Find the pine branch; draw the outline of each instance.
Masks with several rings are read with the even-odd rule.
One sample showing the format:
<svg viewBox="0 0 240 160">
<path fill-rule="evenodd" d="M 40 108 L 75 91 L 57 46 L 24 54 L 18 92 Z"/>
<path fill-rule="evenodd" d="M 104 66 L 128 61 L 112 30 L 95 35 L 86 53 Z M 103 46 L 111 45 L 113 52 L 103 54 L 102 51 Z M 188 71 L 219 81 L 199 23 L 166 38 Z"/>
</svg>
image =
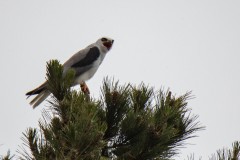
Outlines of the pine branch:
<svg viewBox="0 0 240 160">
<path fill-rule="evenodd" d="M 30 149 L 32 154 L 30 156 L 26 151 L 22 154 L 24 158 L 33 159 L 80 159 L 97 159 L 101 154 L 101 149 L 105 144 L 102 138 L 106 129 L 106 124 L 100 120 L 103 116 L 102 109 L 99 103 L 91 100 L 87 101 L 85 96 L 83 93 L 79 93 L 70 89 L 74 76 L 74 72 L 70 71 L 66 73 L 63 72 L 63 68 L 58 61 L 50 61 L 47 65 L 47 78 L 48 88 L 53 94 L 53 98 L 49 101 L 51 105 L 49 110 L 43 110 L 43 120 L 39 121 L 40 131 L 40 137 L 37 137 L 37 133 L 36 130 L 29 130 L 25 135 L 25 143 Z"/>
<path fill-rule="evenodd" d="M 9 150 L 7 153 L 7 155 L 3 156 L 2 155 L 0 159 L 3 160 L 12 160 L 14 156 L 13 154 L 12 156 Z"/>
<path fill-rule="evenodd" d="M 102 99 L 102 100 L 105 104 L 106 119 L 107 125 L 107 129 L 104 136 L 104 139 L 108 140 L 112 138 L 116 135 L 119 130 L 119 125 L 121 121 L 126 115 L 129 105 L 129 99 L 128 94 L 129 96 L 129 91 L 128 86 L 119 87 L 117 81 L 115 84 L 113 80 L 112 84 L 108 78 L 106 78 L 103 83 L 102 94 L 103 94 Z"/>
<path fill-rule="evenodd" d="M 211 155 L 213 156 L 209 159 L 212 160 L 239 160 L 240 156 L 240 142 L 236 141 L 232 144 L 232 149 L 225 149 L 219 150 L 218 149 L 217 154 Z"/>
<path fill-rule="evenodd" d="M 144 85 L 134 86 L 129 84 L 121 86 L 118 82 L 106 78 L 103 83 L 102 91 L 102 95 L 100 100 L 89 99 L 81 92 L 71 90 L 71 86 L 75 74 L 72 70 L 65 72 L 62 65 L 57 60 L 47 63 L 47 82 L 49 91 L 53 94 L 52 98 L 49 102 L 49 110 L 43 110 L 43 118 L 39 123 L 40 129 L 38 134 L 36 129 L 30 129 L 24 134 L 27 147 L 31 149 L 31 155 L 24 150 L 22 156 L 26 159 L 34 159 L 38 160 L 47 159 L 104 159 L 104 158 L 137 160 L 154 159 L 168 159 L 177 153 L 178 147 L 183 145 L 186 139 L 194 137 L 194 133 L 202 129 L 197 121 L 197 116 L 192 116 L 187 107 L 187 100 L 192 97 L 190 93 L 177 97 L 172 96 L 170 90 L 165 93 L 162 89 L 156 93 L 153 88 Z"/>
<path fill-rule="evenodd" d="M 159 157 L 160 158 L 169 158 L 176 154 L 177 154 L 177 147 L 184 145 L 184 140 L 194 137 L 192 134 L 204 128 L 200 127 L 198 122 L 196 122 L 197 116 L 191 116 L 186 107 L 187 105 L 186 101 L 190 98 L 190 93 L 186 93 L 186 94 L 177 98 L 173 97 L 170 92 L 164 93 L 160 90 L 155 102 L 153 101 L 155 96 L 153 89 L 142 84 L 138 87 L 130 87 L 126 93 L 123 103 L 120 104 L 129 104 L 128 108 L 123 118 L 118 123 L 120 127 L 116 127 L 117 131 L 113 132 L 112 137 L 114 137 L 109 145 L 105 149 L 105 155 L 112 157 L 116 156 L 125 159 L 150 159 Z M 112 102 L 114 93 L 118 93 L 115 88 L 120 88 L 116 82 L 115 85 L 109 84 L 109 81 L 105 81 L 104 86 L 110 86 L 107 91 L 113 94 L 104 97 L 109 99 L 105 99 L 105 102 Z M 117 108 L 119 106 L 111 106 L 106 104 L 106 110 L 112 110 Z M 108 125 L 115 121 L 113 118 L 109 118 Z M 153 104 L 157 104 L 154 107 Z"/>
<path fill-rule="evenodd" d="M 232 145 L 232 149 L 228 149 L 224 148 L 217 151 L 217 153 L 212 155 L 209 159 L 210 160 L 239 160 L 240 158 L 240 143 L 239 141 L 235 141 Z M 194 159 L 194 154 L 191 155 L 187 157 L 188 160 L 194 160 L 195 158 Z M 197 158 L 200 160 L 203 158 Z"/>
<path fill-rule="evenodd" d="M 53 94 L 55 98 L 59 101 L 63 100 L 64 97 L 70 92 L 70 88 L 73 82 L 75 75 L 75 71 L 71 69 L 67 70 L 69 71 L 64 71 L 63 67 L 59 62 L 58 60 L 52 60 L 48 62 L 47 63 L 47 79 L 46 77 L 48 84 L 48 90 Z"/>
</svg>

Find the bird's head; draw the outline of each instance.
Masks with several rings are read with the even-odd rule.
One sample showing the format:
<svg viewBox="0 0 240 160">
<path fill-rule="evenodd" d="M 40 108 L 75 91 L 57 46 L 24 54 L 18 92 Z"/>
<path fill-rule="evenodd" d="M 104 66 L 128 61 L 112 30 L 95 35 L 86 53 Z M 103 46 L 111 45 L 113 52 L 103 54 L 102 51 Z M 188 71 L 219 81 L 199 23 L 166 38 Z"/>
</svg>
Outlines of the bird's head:
<svg viewBox="0 0 240 160">
<path fill-rule="evenodd" d="M 114 40 L 110 38 L 106 37 L 101 37 L 103 38 L 98 39 L 96 43 L 107 52 L 108 51 L 110 50 L 113 44 Z"/>
</svg>

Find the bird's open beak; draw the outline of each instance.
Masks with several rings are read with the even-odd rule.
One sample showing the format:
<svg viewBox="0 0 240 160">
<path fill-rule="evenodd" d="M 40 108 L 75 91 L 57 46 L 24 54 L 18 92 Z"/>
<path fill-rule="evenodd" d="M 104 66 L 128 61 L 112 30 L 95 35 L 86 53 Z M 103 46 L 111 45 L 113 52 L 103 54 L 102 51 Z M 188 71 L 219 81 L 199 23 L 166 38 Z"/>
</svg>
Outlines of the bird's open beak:
<svg viewBox="0 0 240 160">
<path fill-rule="evenodd" d="M 108 41 L 103 43 L 105 47 L 109 50 L 110 50 L 114 42 L 114 40 L 110 40 Z"/>
</svg>

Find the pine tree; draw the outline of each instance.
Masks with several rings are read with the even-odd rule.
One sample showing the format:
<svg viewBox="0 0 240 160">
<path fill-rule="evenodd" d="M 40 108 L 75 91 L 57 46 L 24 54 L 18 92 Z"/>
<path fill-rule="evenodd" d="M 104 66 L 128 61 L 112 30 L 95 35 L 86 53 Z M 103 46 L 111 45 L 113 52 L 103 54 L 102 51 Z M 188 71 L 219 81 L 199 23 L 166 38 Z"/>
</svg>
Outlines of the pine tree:
<svg viewBox="0 0 240 160">
<path fill-rule="evenodd" d="M 187 102 L 191 97 L 191 91 L 179 97 L 173 96 L 170 90 L 165 92 L 161 89 L 157 91 L 143 83 L 137 86 L 131 84 L 121 85 L 116 81 L 105 78 L 103 82 L 101 98 L 98 100 L 88 97 L 81 92 L 71 89 L 71 85 L 73 81 L 75 72 L 71 70 L 65 75 L 63 75 L 63 66 L 56 60 L 51 60 L 47 65 L 47 76 L 48 88 L 52 94 L 48 108 L 43 111 L 43 118 L 39 122 L 39 129 L 33 128 L 28 128 L 23 137 L 24 143 L 30 151 L 23 147 L 19 153 L 21 153 L 20 159 L 35 160 L 76 160 L 80 159 L 93 160 L 117 159 L 122 160 L 142 160 L 153 159 L 164 160 L 169 159 L 178 153 L 178 148 L 184 144 L 185 140 L 190 138 L 195 137 L 195 132 L 203 129 L 197 120 L 197 116 L 192 115 L 189 108 L 187 108 Z"/>
<path fill-rule="evenodd" d="M 240 158 L 240 142 L 236 141 L 232 144 L 232 149 L 222 149 L 217 151 L 217 153 L 212 155 L 210 159 L 211 160 L 239 160 Z"/>
<path fill-rule="evenodd" d="M 227 149 L 225 148 L 217 150 L 217 152 L 216 153 L 211 155 L 209 158 L 209 160 L 239 160 L 240 158 L 240 143 L 239 141 L 235 141 L 232 145 L 232 149 Z M 187 160 L 195 160 L 194 154 L 191 154 L 193 155 L 188 156 Z M 198 160 L 202 160 L 202 158 L 198 158 Z"/>
</svg>

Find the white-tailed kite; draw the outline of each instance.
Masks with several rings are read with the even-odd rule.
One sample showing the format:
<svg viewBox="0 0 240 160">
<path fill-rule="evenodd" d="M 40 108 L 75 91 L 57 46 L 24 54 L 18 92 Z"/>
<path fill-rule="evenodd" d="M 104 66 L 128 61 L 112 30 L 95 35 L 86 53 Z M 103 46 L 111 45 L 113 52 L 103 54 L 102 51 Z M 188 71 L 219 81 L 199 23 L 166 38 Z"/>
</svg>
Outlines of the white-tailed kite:
<svg viewBox="0 0 240 160">
<path fill-rule="evenodd" d="M 68 60 L 63 64 L 63 73 L 66 73 L 67 70 L 71 68 L 75 70 L 75 79 L 73 84 L 71 85 L 74 86 L 80 83 L 82 91 L 89 93 L 89 91 L 85 81 L 89 80 L 95 73 L 99 67 L 103 60 L 106 54 L 111 48 L 113 44 L 114 40 L 110 38 L 104 37 L 99 39 L 94 43 L 81 50 L 75 54 Z M 37 95 L 30 103 L 33 107 L 34 108 L 35 108 L 42 102 L 51 94 L 49 90 L 47 88 L 47 82 L 45 82 L 37 88 L 25 94 L 29 96 L 37 94 Z"/>
</svg>

